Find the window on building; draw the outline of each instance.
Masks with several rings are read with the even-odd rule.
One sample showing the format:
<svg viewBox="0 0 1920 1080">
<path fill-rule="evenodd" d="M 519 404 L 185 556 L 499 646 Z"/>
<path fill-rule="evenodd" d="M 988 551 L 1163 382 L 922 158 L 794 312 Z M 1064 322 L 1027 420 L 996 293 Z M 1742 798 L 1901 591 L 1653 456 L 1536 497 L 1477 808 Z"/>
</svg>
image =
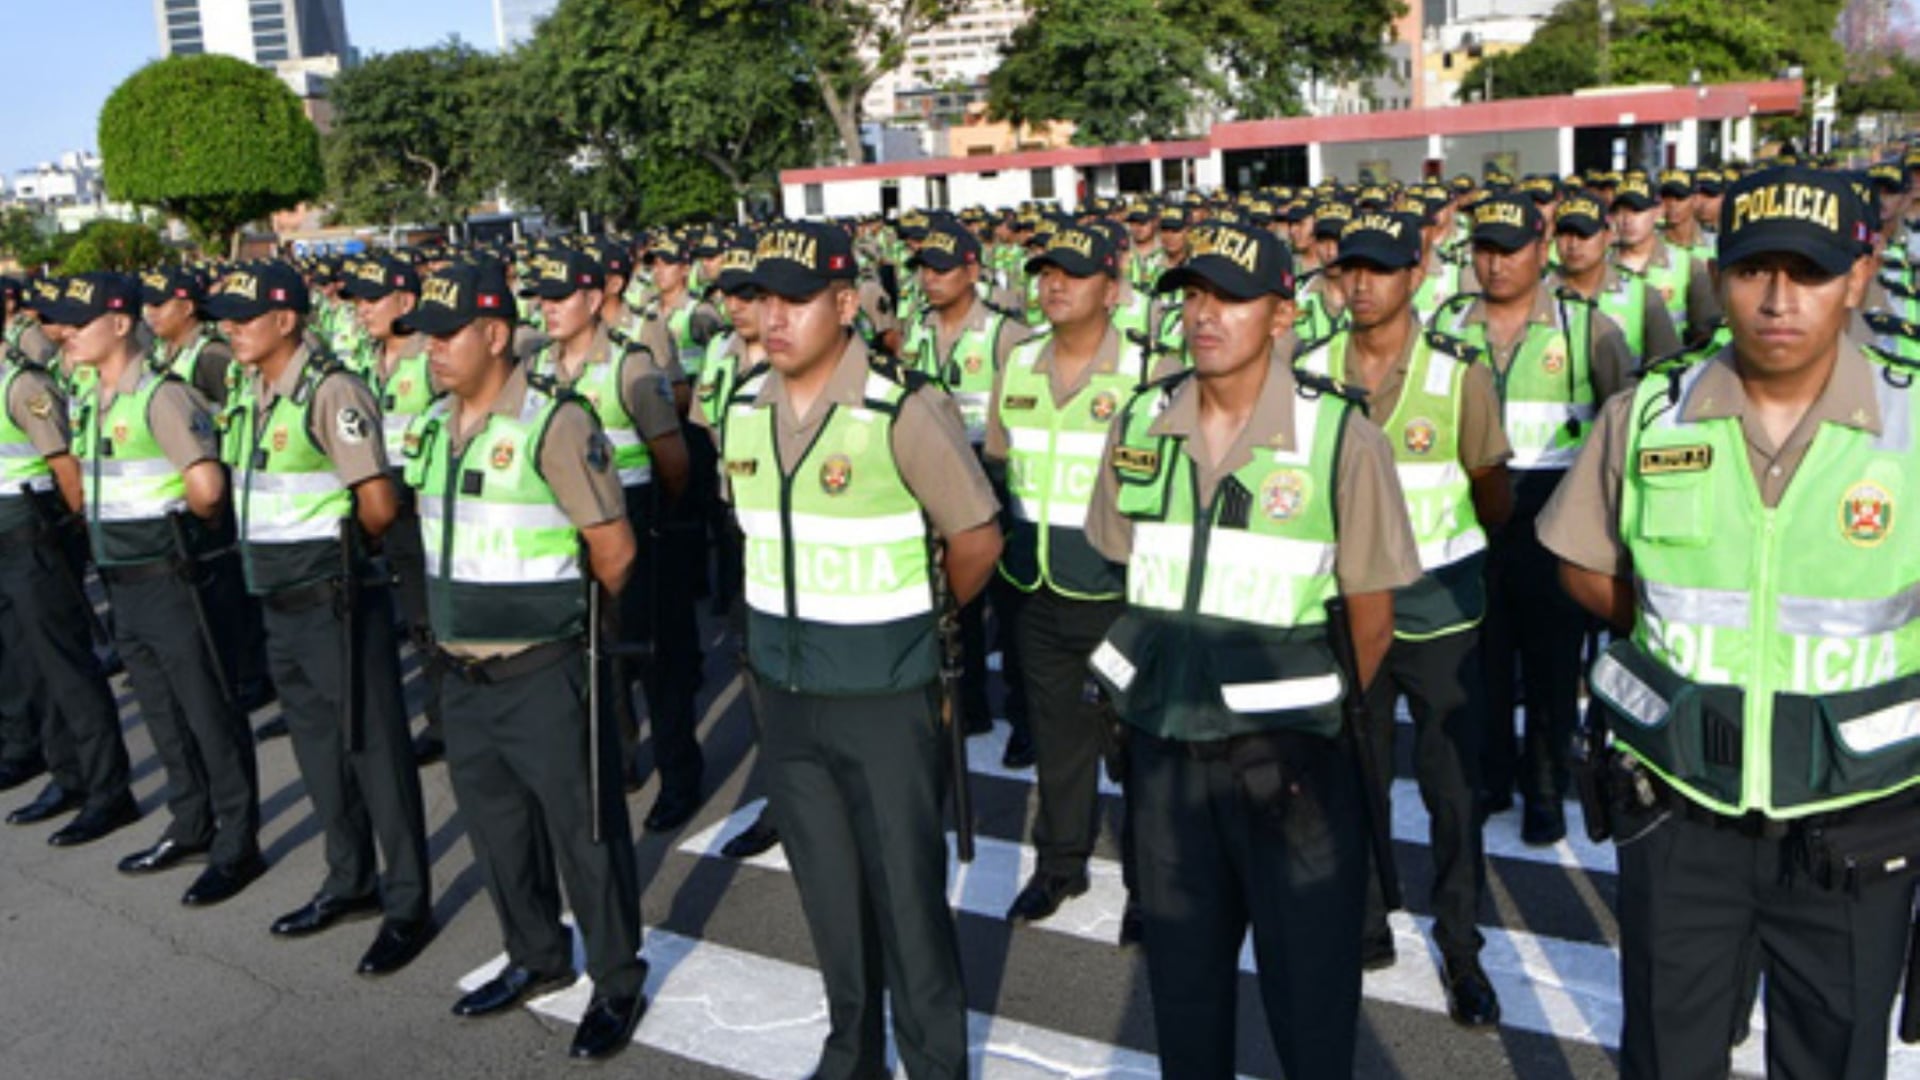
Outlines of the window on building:
<svg viewBox="0 0 1920 1080">
<path fill-rule="evenodd" d="M 289 60 L 290 56 L 285 48 L 278 48 L 274 49 L 256 49 L 256 61 L 263 63 L 279 62 Z"/>
<path fill-rule="evenodd" d="M 283 33 L 286 29 L 285 20 L 277 16 L 272 18 L 265 18 L 256 20 L 253 25 L 253 30 L 256 35 L 267 33 Z"/>
<path fill-rule="evenodd" d="M 1442 53 L 1442 64 L 1443 70 L 1451 70 L 1454 65 L 1454 54 L 1451 51 Z"/>
<path fill-rule="evenodd" d="M 198 0 L 166 0 L 165 7 L 167 11 L 190 10 L 197 11 L 198 5 Z"/>
<path fill-rule="evenodd" d="M 254 42 L 256 51 L 264 49 L 278 49 L 285 50 L 289 44 L 285 33 L 276 33 L 264 35 L 256 35 Z"/>
<path fill-rule="evenodd" d="M 1030 171 L 1031 181 L 1031 189 L 1030 198 L 1038 200 L 1050 200 L 1056 197 L 1055 193 L 1054 172 L 1052 168 L 1038 168 Z"/>
<path fill-rule="evenodd" d="M 176 55 L 201 55 L 204 50 L 202 44 L 197 40 L 190 43 L 184 43 L 176 42 L 171 49 L 172 53 Z"/>
<path fill-rule="evenodd" d="M 824 196 L 823 185 L 818 183 L 803 185 L 804 213 L 809 216 L 819 216 L 824 214 Z"/>
<path fill-rule="evenodd" d="M 183 27 L 190 26 L 197 27 L 199 23 L 199 17 L 197 11 L 177 11 L 167 13 L 167 22 L 169 27 Z"/>
</svg>

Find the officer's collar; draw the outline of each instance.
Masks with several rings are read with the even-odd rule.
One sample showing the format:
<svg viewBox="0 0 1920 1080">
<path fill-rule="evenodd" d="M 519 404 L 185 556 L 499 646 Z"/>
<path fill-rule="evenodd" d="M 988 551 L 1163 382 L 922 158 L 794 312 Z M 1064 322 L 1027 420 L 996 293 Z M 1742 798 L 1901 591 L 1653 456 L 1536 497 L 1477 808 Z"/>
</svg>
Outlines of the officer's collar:
<svg viewBox="0 0 1920 1080">
<path fill-rule="evenodd" d="M 846 345 L 818 399 L 814 403 L 814 415 L 819 415 L 818 408 L 823 403 L 842 405 L 861 405 L 866 399 L 867 380 L 871 362 L 867 347 L 858 334 L 848 335 Z M 770 370 L 755 399 L 756 406 L 761 407 L 788 403 L 785 378 L 776 370 Z"/>
<path fill-rule="evenodd" d="M 1829 380 L 1800 423 L 1803 430 L 1814 431 L 1819 423 L 1828 422 L 1853 428 L 1875 436 L 1882 433 L 1881 415 L 1874 385 L 1878 372 L 1850 338 L 1842 335 L 1837 363 Z M 1743 417 L 1749 402 L 1735 364 L 1733 348 L 1729 344 L 1709 359 L 1683 401 L 1679 420 L 1686 423 Z"/>
<path fill-rule="evenodd" d="M 1112 373 L 1118 369 L 1121 348 L 1120 331 L 1108 320 L 1093 356 L 1091 370 L 1100 373 Z M 1034 362 L 1033 369 L 1037 374 L 1048 374 L 1052 369 L 1057 338 L 1050 333 Z"/>
<path fill-rule="evenodd" d="M 1274 344 L 1268 357 L 1269 370 L 1254 409 L 1235 446 L 1221 457 L 1219 471 L 1222 475 L 1246 464 L 1251 448 L 1259 446 L 1296 452 L 1293 403 L 1298 388 L 1290 360 L 1295 344 L 1290 333 Z M 1200 400 L 1198 377 L 1182 380 L 1174 390 L 1166 406 L 1149 427 L 1148 435 L 1176 437 L 1189 440 L 1198 432 Z"/>
<path fill-rule="evenodd" d="M 1544 279 L 1534 292 L 1533 302 L 1527 317 L 1527 323 L 1552 327 L 1556 325 L 1558 316 L 1551 283 Z M 1476 296 L 1462 313 L 1459 326 L 1482 325 L 1486 323 L 1486 305 L 1484 297 Z"/>
<path fill-rule="evenodd" d="M 282 398 L 291 398 L 297 391 L 308 366 L 316 357 L 309 345 L 303 342 L 283 369 L 278 378 L 262 386 L 269 402 Z"/>
</svg>

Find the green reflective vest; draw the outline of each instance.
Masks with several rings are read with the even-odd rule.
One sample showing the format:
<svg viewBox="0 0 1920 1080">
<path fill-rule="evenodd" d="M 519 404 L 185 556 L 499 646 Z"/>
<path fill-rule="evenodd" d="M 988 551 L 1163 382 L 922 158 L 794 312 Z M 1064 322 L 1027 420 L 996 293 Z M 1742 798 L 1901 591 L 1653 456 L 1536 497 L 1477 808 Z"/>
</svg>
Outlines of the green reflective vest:
<svg viewBox="0 0 1920 1080">
<path fill-rule="evenodd" d="M 153 359 L 161 366 L 186 382 L 190 387 L 197 386 L 196 377 L 199 360 L 207 345 L 218 339 L 211 329 L 204 328 L 182 347 L 170 351 L 164 342 L 155 342 Z"/>
<path fill-rule="evenodd" d="M 48 493 L 54 490 L 52 475 L 41 452 L 34 446 L 25 430 L 15 422 L 7 406 L 15 382 L 24 371 L 37 370 L 10 360 L 4 364 L 4 375 L 0 375 L 0 530 L 11 530 L 37 521 L 35 509 L 27 500 L 23 487 L 39 493 Z M 50 387 L 46 395 L 51 408 L 61 407 Z"/>
<path fill-rule="evenodd" d="M 944 358 L 939 353 L 936 315 L 928 309 L 910 324 L 902 350 L 902 360 L 909 367 L 926 375 L 949 392 L 958 407 L 970 441 L 977 447 L 984 439 L 988 410 L 995 376 L 995 346 L 1007 316 L 991 309 L 982 325 L 968 328 L 957 338 Z"/>
<path fill-rule="evenodd" d="M 1120 407 L 1147 379 L 1152 359 L 1137 343 L 1123 343 L 1113 372 L 1091 371 L 1086 385 L 1063 405 L 1055 404 L 1049 373 L 1035 368 L 1051 337 L 1049 332 L 1019 344 L 1010 355 L 996 403 L 1008 438 L 1006 474 L 1010 526 L 998 568 L 1001 577 L 1028 593 L 1044 586 L 1076 600 L 1118 599 L 1125 592 L 1122 569 L 1094 550 L 1085 537 L 1085 519 L 1109 430 Z"/>
<path fill-rule="evenodd" d="M 1620 326 L 1628 348 L 1642 364 L 1651 358 L 1646 355 L 1646 310 L 1650 287 L 1644 279 L 1623 267 L 1615 267 L 1614 282 L 1611 287 L 1603 288 L 1594 299 L 1599 310 Z"/>
<path fill-rule="evenodd" d="M 652 482 L 650 452 L 626 406 L 620 378 L 625 358 L 620 341 L 614 340 L 610 347 L 611 353 L 608 362 L 583 364 L 575 381 L 567 382 L 560 370 L 560 346 L 556 343 L 545 346 L 533 358 L 529 375 L 552 382 L 558 387 L 583 398 L 597 418 L 614 452 L 614 465 L 623 488 L 633 489 Z"/>
<path fill-rule="evenodd" d="M 1294 449 L 1256 447 L 1251 461 L 1220 482 L 1209 505 L 1198 506 L 1198 481 L 1182 437 L 1153 435 L 1152 424 L 1190 371 L 1149 386 L 1131 399 L 1122 412 L 1120 441 L 1107 466 L 1116 472 L 1118 512 L 1132 520 L 1133 542 L 1126 573 L 1127 608 L 1089 659 L 1093 672 L 1129 724 L 1158 736 L 1203 741 L 1286 727 L 1331 737 L 1339 728 L 1343 682 L 1326 637 L 1324 602 L 1336 595 L 1334 484 L 1339 447 L 1351 406 L 1338 396 L 1297 397 L 1294 403 Z"/>
<path fill-rule="evenodd" d="M 539 451 L 556 410 L 573 396 L 530 384 L 520 411 L 513 417 L 490 414 L 457 456 L 452 449 L 453 398 L 442 398 L 413 420 L 406 437 L 406 483 L 417 490 L 430 620 L 436 639 L 443 642 L 553 641 L 580 636 L 587 625 L 579 533 L 539 471 Z"/>
<path fill-rule="evenodd" d="M 1658 293 L 1669 312 L 1675 327 L 1683 330 L 1687 326 L 1688 294 L 1693 264 L 1692 256 L 1686 250 L 1665 246 L 1666 261 L 1664 265 L 1656 265 L 1651 259 L 1641 275 L 1651 288 Z"/>
<path fill-rule="evenodd" d="M 1439 271 L 1426 273 L 1412 301 L 1413 310 L 1421 323 L 1426 323 L 1441 306 L 1459 292 L 1463 268 L 1459 264 L 1442 260 Z"/>
<path fill-rule="evenodd" d="M 79 412 L 74 451 L 83 473 L 91 548 L 98 566 L 144 563 L 175 555 L 168 515 L 185 507 L 185 480 L 168 459 L 151 429 L 151 406 L 156 391 L 178 377 L 144 368 L 133 391 L 118 394 L 103 412 L 98 406 L 98 389 Z"/>
<path fill-rule="evenodd" d="M 733 354 L 737 344 L 744 359 L 745 344 L 739 341 L 737 331 L 717 336 L 709 342 L 698 383 L 696 394 L 698 405 L 715 434 L 717 443 L 724 430 L 727 408 L 740 378 L 741 370 Z"/>
<path fill-rule="evenodd" d="M 339 524 L 353 512 L 353 498 L 312 434 L 312 399 L 321 382 L 330 377 L 352 378 L 339 364 L 309 355 L 294 393 L 276 399 L 265 411 L 251 392 L 236 402 L 230 429 L 242 442 L 236 485 L 240 548 L 249 591 L 264 594 L 339 575 Z"/>
<path fill-rule="evenodd" d="M 936 622 L 931 581 L 930 540 L 922 508 L 897 472 L 891 443 L 892 427 L 909 387 L 877 367 L 869 375 L 860 406 L 831 405 L 815 439 L 791 471 L 783 470 L 777 447 L 776 410 L 755 401 L 767 376 L 763 371 L 744 380 L 730 402 L 722 455 L 745 545 L 744 592 L 748 604 L 747 659 L 758 676 L 793 691 L 820 694 L 871 694 L 899 692 L 930 685 L 937 675 Z"/>
<path fill-rule="evenodd" d="M 1590 685 L 1615 711 L 1613 741 L 1688 798 L 1720 814 L 1791 818 L 1858 805 L 1920 782 L 1920 546 L 1895 535 L 1902 510 L 1920 498 L 1908 379 L 1874 375 L 1883 434 L 1823 423 L 1777 507 L 1765 508 L 1750 470 L 1740 419 L 1681 420 L 1699 379 L 1713 361 L 1657 369 L 1636 391 L 1622 484 L 1619 533 L 1631 553 L 1640 601 L 1631 640 L 1615 642 L 1593 667 Z"/>
<path fill-rule="evenodd" d="M 698 302 L 691 292 L 681 305 L 666 314 L 666 325 L 669 339 L 676 351 L 679 361 L 690 379 L 698 379 L 705 356 L 705 350 L 695 338 L 692 331 L 692 318 Z"/>
<path fill-rule="evenodd" d="M 402 460 L 407 432 L 414 419 L 426 411 L 440 396 L 431 377 L 428 355 L 424 349 L 413 355 L 400 358 L 390 374 L 383 374 L 378 342 L 373 344 L 374 361 L 365 377 L 378 400 L 381 410 L 384 441 L 390 462 L 397 468 Z"/>
<path fill-rule="evenodd" d="M 1402 390 L 1391 415 L 1374 417 L 1390 441 L 1423 573 L 1418 581 L 1394 592 L 1395 637 L 1411 640 L 1433 639 L 1478 625 L 1485 612 L 1483 565 L 1487 540 L 1471 498 L 1471 481 L 1459 455 L 1463 381 L 1477 355 L 1438 335 L 1416 334 Z M 1346 354 L 1352 335 L 1344 331 L 1295 360 L 1299 368 L 1337 380 L 1346 380 Z"/>
<path fill-rule="evenodd" d="M 1555 322 L 1551 327 L 1529 321 L 1525 338 L 1504 372 L 1495 364 L 1492 369 L 1502 401 L 1504 426 L 1514 455 L 1507 465 L 1514 470 L 1565 470 L 1571 466 L 1597 414 L 1590 365 L 1592 303 L 1563 288 L 1554 290 Z M 1490 356 L 1484 323 L 1468 323 L 1466 315 L 1476 294 L 1464 294 L 1435 314 L 1434 328 Z"/>
</svg>

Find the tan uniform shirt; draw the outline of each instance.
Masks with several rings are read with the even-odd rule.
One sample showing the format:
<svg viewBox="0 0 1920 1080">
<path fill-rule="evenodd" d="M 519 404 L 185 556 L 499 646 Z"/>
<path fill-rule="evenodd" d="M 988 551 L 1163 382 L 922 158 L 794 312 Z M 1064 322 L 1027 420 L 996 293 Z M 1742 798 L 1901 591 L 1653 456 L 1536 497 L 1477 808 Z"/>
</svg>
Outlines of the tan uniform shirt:
<svg viewBox="0 0 1920 1080">
<path fill-rule="evenodd" d="M 1336 512 L 1340 523 L 1334 570 L 1343 593 L 1355 594 L 1394 590 L 1414 583 L 1421 575 L 1417 550 L 1388 443 L 1379 429 L 1357 412 L 1349 420 L 1335 467 Z M 1178 385 L 1164 411 L 1152 422 L 1151 434 L 1178 437 L 1198 482 L 1200 504 L 1210 505 L 1221 479 L 1251 462 L 1254 447 L 1295 449 L 1294 410 L 1299 394 L 1292 368 L 1277 352 L 1270 357 L 1267 377 L 1248 423 L 1215 467 L 1192 445 L 1199 433 L 1200 396 L 1197 376 Z M 1100 469 L 1088 512 L 1086 531 L 1090 544 L 1110 561 L 1125 564 L 1130 560 L 1133 522 L 1118 511 L 1116 473 L 1110 466 Z M 1110 433 L 1104 458 L 1109 461 L 1122 433 L 1117 424 Z"/>
<path fill-rule="evenodd" d="M 1589 325 L 1589 370 L 1594 400 L 1603 401 L 1630 384 L 1638 364 L 1617 323 L 1595 307 Z M 1486 334 L 1488 358 L 1495 370 L 1503 374 L 1509 370 L 1529 335 L 1523 332 L 1509 342 L 1494 342 L 1490 326 Z M 1551 328 L 1559 325 L 1558 301 L 1552 289 L 1543 286 L 1535 290 L 1533 304 L 1526 323 Z M 1486 307 L 1484 298 L 1475 298 L 1467 307 L 1458 324 L 1486 326 Z M 1449 318 L 1441 332 L 1451 333 L 1456 320 Z"/>
<path fill-rule="evenodd" d="M 1670 312 L 1654 290 L 1638 277 L 1625 278 L 1613 261 L 1609 260 L 1604 264 L 1596 295 L 1624 288 L 1641 288 L 1645 293 L 1643 304 L 1643 352 L 1637 359 L 1643 363 L 1672 356 L 1682 351 L 1684 346 L 1674 325 Z M 1551 286 L 1573 288 L 1557 269 L 1550 277 Z"/>
<path fill-rule="evenodd" d="M 342 369 L 323 378 L 315 389 L 310 408 L 310 432 L 316 445 L 332 463 L 337 477 L 349 488 L 388 471 L 389 464 L 382 435 L 381 414 L 372 392 L 360 378 Z M 275 381 L 267 382 L 257 368 L 249 374 L 254 382 L 256 409 L 256 437 L 265 438 L 268 419 L 277 400 L 291 396 L 299 387 L 307 364 L 313 361 L 314 353 L 303 344 Z"/>
<path fill-rule="evenodd" d="M 959 325 L 950 331 L 943 325 L 937 313 L 930 311 L 923 317 L 933 330 L 936 350 L 942 364 L 953 355 L 953 350 L 963 335 L 973 331 L 984 331 L 995 317 L 1000 317 L 1000 326 L 992 345 L 995 374 L 1002 369 L 1013 348 L 1030 335 L 1028 328 L 1016 318 L 1000 315 L 985 303 L 976 298 L 970 301 L 968 312 Z M 917 363 L 918 357 L 904 358 L 911 363 Z"/>
<path fill-rule="evenodd" d="M 1095 374 L 1112 374 L 1118 370 L 1122 352 L 1121 333 L 1108 321 L 1092 359 L 1070 383 L 1054 364 L 1055 342 L 1051 334 L 1047 334 L 1034 363 L 1034 371 L 1047 375 L 1051 397 L 1056 409 L 1062 409 L 1089 386 Z M 1003 462 L 1007 459 L 1010 437 L 1000 410 L 1005 366 L 996 368 L 983 452 L 989 461 Z M 1177 356 L 1162 353 L 1158 355 L 1143 382 L 1151 382 L 1183 369 Z"/>
<path fill-rule="evenodd" d="M 644 441 L 651 441 L 679 428 L 679 420 L 671 397 L 670 375 L 657 365 L 659 352 L 634 348 L 619 354 L 621 369 L 616 376 L 625 409 L 634 422 L 636 430 Z M 557 358 L 558 343 L 550 343 L 556 352 L 554 371 L 558 384 L 571 390 L 587 365 L 614 362 L 614 342 L 608 329 L 603 323 L 595 331 L 591 347 L 582 362 L 571 365 Z M 682 382 L 686 377 L 675 356 L 670 366 Z"/>
<path fill-rule="evenodd" d="M 23 430 L 36 451 L 44 458 L 69 453 L 71 444 L 71 432 L 67 404 L 50 375 L 45 370 L 24 369 L 11 383 L 5 404 L 11 421 Z M 5 366 L 0 366 L 0 373 L 5 372 Z"/>
<path fill-rule="evenodd" d="M 150 398 L 147 419 L 150 431 L 170 465 L 178 472 L 184 472 L 199 461 L 218 460 L 220 447 L 212 417 L 199 394 L 183 381 L 173 380 L 158 386 Z M 125 369 L 115 383 L 98 382 L 94 391 L 98 397 L 98 414 L 103 416 L 120 394 L 131 394 L 137 390 L 145 370 L 145 357 L 136 357 Z"/>
<path fill-rule="evenodd" d="M 1491 370 L 1483 363 L 1468 364 L 1462 379 L 1458 444 L 1460 464 L 1471 472 L 1503 464 L 1512 457 L 1512 450 L 1503 429 L 1501 406 Z M 1411 363 L 1414 348 L 1424 334 L 1416 322 L 1400 357 L 1384 373 L 1377 388 L 1362 388 L 1367 391 L 1366 415 L 1376 424 L 1384 426 L 1399 404 Z M 1348 342 L 1346 381 L 1357 383 L 1351 341 Z M 1461 362 L 1436 351 L 1431 363 L 1442 364 Z M 1389 440 L 1402 436 L 1402 432 L 1385 432 Z"/>
<path fill-rule="evenodd" d="M 948 538 L 993 521 L 999 506 L 967 439 L 957 407 L 945 392 L 930 384 L 904 397 L 892 427 L 890 441 L 897 471 L 926 512 L 937 535 Z M 774 410 L 776 418 L 776 446 L 783 475 L 792 475 L 821 428 L 831 406 L 857 406 L 864 400 L 871 359 L 864 343 L 852 335 L 826 384 L 804 417 L 795 413 L 789 402 L 786 381 L 777 371 L 769 371 L 755 402 Z"/>
<path fill-rule="evenodd" d="M 872 324 L 875 335 L 881 336 L 900 329 L 893 305 L 888 301 L 885 291 L 876 279 L 862 278 L 858 284 L 857 293 L 859 306 Z"/>
<path fill-rule="evenodd" d="M 538 472 L 553 492 L 555 502 L 575 526 L 583 530 L 625 517 L 624 497 L 616 471 L 611 467 L 611 450 L 584 401 L 564 403 L 555 410 L 539 450 Z M 490 408 L 483 414 L 467 415 L 456 401 L 447 429 L 450 438 L 448 451 L 457 459 L 482 432 L 489 417 L 516 417 L 524 406 L 528 388 L 526 367 L 517 364 Z M 511 655 L 528 647 L 520 642 L 472 642 L 445 644 L 447 652 L 474 660 Z M 588 451 L 597 439 L 601 444 L 596 454 Z"/>
<path fill-rule="evenodd" d="M 1827 385 L 1783 443 L 1776 447 L 1750 411 L 1731 345 L 1717 353 L 1681 405 L 1683 422 L 1738 417 L 1745 437 L 1748 460 L 1764 505 L 1777 507 L 1822 423 L 1832 423 L 1880 435 L 1881 419 L 1874 388 L 1877 371 L 1852 342 L 1842 338 L 1837 364 Z M 1623 579 L 1631 575 L 1630 555 L 1617 527 L 1634 395 L 1621 394 L 1607 401 L 1583 449 L 1540 515 L 1537 525 L 1541 543 L 1562 559 L 1591 571 Z"/>
</svg>

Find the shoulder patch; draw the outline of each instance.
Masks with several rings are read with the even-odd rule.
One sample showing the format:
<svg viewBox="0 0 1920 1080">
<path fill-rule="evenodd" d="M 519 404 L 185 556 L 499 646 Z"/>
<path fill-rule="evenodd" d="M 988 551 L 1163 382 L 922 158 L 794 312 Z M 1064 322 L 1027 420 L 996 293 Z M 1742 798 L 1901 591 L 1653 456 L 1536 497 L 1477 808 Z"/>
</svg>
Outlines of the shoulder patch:
<svg viewBox="0 0 1920 1080">
<path fill-rule="evenodd" d="M 335 425 L 338 436 L 346 443 L 357 444 L 365 442 L 371 433 L 371 423 L 367 416 L 356 406 L 345 406 L 337 412 Z"/>
</svg>

